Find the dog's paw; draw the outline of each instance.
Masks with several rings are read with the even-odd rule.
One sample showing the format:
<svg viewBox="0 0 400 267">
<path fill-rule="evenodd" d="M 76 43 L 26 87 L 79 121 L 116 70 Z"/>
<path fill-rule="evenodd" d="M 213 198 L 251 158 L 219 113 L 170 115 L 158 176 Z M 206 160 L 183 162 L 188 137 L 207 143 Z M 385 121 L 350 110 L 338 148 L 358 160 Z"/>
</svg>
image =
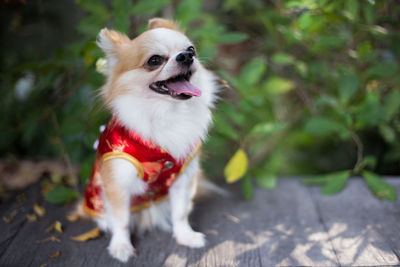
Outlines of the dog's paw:
<svg viewBox="0 0 400 267">
<path fill-rule="evenodd" d="M 193 248 L 200 248 L 205 246 L 206 244 L 206 239 L 204 234 L 199 232 L 191 231 L 189 232 L 183 232 L 177 235 L 176 236 L 176 237 L 178 244 L 186 246 Z"/>
<path fill-rule="evenodd" d="M 117 242 L 113 242 L 109 245 L 108 250 L 111 256 L 117 259 L 122 262 L 127 262 L 130 257 L 135 256 L 136 256 L 136 253 L 134 247 L 129 243 L 122 242 L 118 243 Z"/>
</svg>

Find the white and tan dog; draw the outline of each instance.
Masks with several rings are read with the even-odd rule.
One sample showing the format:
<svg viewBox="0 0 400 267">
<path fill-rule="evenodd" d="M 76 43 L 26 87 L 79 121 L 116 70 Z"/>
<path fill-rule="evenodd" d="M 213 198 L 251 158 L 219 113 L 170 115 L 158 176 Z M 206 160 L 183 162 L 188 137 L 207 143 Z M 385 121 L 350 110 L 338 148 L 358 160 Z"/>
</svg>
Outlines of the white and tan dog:
<svg viewBox="0 0 400 267">
<path fill-rule="evenodd" d="M 210 109 L 213 105 L 216 89 L 215 76 L 199 63 L 193 43 L 170 21 L 157 18 L 149 21 L 148 30 L 132 40 L 118 32 L 106 29 L 101 30 L 97 43 L 107 56 L 107 81 L 102 90 L 102 96 L 114 116 L 101 137 L 96 161 L 83 204 L 83 210 L 94 217 L 100 227 L 104 230 L 110 231 L 112 235 L 108 249 L 112 257 L 124 262 L 136 253 L 130 241 L 130 229 L 135 228 L 141 230 L 154 227 L 172 231 L 178 243 L 194 248 L 202 247 L 206 244 L 204 235 L 193 230 L 189 224 L 188 217 L 196 187 L 196 178 L 200 171 L 199 156 L 195 153 L 196 147 L 207 137 L 207 131 L 212 119 Z M 150 160 L 142 157 L 141 149 L 155 151 L 169 157 Z M 153 188 L 159 196 L 166 195 L 155 200 L 151 196 Z M 158 183 L 168 187 L 163 189 L 153 186 Z M 141 205 L 134 207 L 133 199 Z M 130 139 L 137 143 L 130 145 Z"/>
</svg>

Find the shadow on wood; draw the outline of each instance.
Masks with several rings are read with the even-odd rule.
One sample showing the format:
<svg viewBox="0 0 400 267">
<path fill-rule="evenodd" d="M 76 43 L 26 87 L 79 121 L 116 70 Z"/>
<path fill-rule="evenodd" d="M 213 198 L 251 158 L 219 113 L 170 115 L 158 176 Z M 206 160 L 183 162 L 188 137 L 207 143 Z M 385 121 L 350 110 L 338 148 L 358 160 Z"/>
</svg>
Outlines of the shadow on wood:
<svg viewBox="0 0 400 267">
<path fill-rule="evenodd" d="M 344 191 L 332 197 L 320 196 L 319 189 L 301 186 L 298 179 L 281 179 L 276 190 L 270 191 L 257 189 L 253 200 L 249 202 L 243 201 L 239 193 L 234 193 L 232 197 L 211 196 L 197 204 L 191 217 L 192 227 L 207 234 L 207 247 L 200 249 L 191 249 L 177 245 L 171 234 L 156 230 L 139 236 L 133 235 L 132 240 L 139 255 L 126 265 L 143 266 L 300 266 L 327 266 L 344 265 L 383 266 L 399 264 L 400 216 L 400 202 L 394 203 L 382 202 L 373 197 L 360 179 L 351 179 Z M 19 205 L 14 197 L 0 207 L 0 214 L 7 217 L 15 208 L 19 212 L 10 223 L 0 222 L 0 266 L 39 266 L 44 263 L 50 266 L 126 266 L 108 256 L 107 246 L 110 238 L 107 233 L 100 238 L 82 243 L 71 240 L 70 237 L 80 234 L 94 227 L 94 223 L 82 221 L 71 223 L 66 220 L 65 215 L 71 208 L 44 203 L 37 183 L 26 190 L 26 201 Z M 60 220 L 63 225 L 64 233 L 59 235 L 60 242 L 36 242 L 52 235 L 44 230 L 56 220 Z M 36 222 L 29 222 L 25 215 L 32 212 L 33 203 L 39 203 L 46 208 L 47 214 Z M 399 190 L 400 180 L 388 179 Z M 48 257 L 60 250 L 60 255 L 53 258 Z"/>
</svg>

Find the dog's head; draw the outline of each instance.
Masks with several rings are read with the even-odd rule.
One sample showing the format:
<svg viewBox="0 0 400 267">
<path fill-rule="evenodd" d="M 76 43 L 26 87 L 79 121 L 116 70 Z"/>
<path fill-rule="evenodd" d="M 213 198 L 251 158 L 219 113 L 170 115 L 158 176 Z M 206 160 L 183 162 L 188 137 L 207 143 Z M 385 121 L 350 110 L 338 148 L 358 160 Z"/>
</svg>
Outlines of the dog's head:
<svg viewBox="0 0 400 267">
<path fill-rule="evenodd" d="M 208 127 L 211 122 L 211 109 L 215 96 L 216 87 L 214 75 L 203 67 L 197 57 L 195 46 L 178 28 L 174 23 L 163 19 L 151 19 L 149 23 L 148 30 L 132 40 L 125 35 L 115 31 L 104 29 L 99 33 L 98 44 L 103 50 L 107 58 L 106 70 L 107 74 L 107 81 L 101 91 L 107 105 L 115 116 L 128 128 L 137 132 L 145 139 L 153 141 L 178 158 L 185 156 L 196 142 L 205 139 Z"/>
<path fill-rule="evenodd" d="M 110 103 L 115 98 L 124 94 L 133 95 L 144 98 L 161 98 L 173 101 L 181 101 L 199 97 L 204 93 L 200 88 L 202 67 L 197 57 L 195 46 L 178 28 L 175 24 L 167 20 L 157 18 L 149 21 L 148 30 L 132 40 L 125 35 L 112 30 L 104 29 L 99 33 L 98 44 L 103 50 L 107 56 L 108 82 L 103 90 L 103 94 L 106 98 L 106 102 Z"/>
</svg>

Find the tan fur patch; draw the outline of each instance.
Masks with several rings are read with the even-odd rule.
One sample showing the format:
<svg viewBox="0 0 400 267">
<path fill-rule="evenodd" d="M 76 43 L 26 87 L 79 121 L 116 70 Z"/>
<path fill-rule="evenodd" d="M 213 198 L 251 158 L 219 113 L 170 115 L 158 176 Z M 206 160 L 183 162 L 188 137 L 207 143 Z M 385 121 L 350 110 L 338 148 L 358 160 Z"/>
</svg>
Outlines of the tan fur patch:
<svg viewBox="0 0 400 267">
<path fill-rule="evenodd" d="M 118 88 L 117 83 L 119 76 L 128 71 L 143 67 L 148 57 L 151 53 L 150 49 L 147 44 L 151 43 L 152 37 L 145 32 L 136 38 L 130 41 L 131 42 L 118 48 L 116 52 L 118 59 L 118 63 L 115 67 L 113 75 L 113 79 L 110 85 L 110 90 L 106 96 L 105 94 L 105 100 L 106 106 L 114 99 L 122 95 L 128 94 L 130 92 L 126 89 L 122 88 Z"/>
<path fill-rule="evenodd" d="M 166 28 L 178 31 L 181 31 L 176 23 L 172 22 L 172 21 L 160 18 L 152 18 L 154 19 L 150 19 L 148 23 L 148 30 L 154 29 L 157 28 Z"/>
<path fill-rule="evenodd" d="M 123 217 L 125 212 L 122 209 L 125 200 L 123 195 L 121 195 L 121 190 L 115 181 L 116 177 L 113 177 L 112 166 L 112 161 L 107 161 L 102 164 L 101 172 L 101 176 L 105 193 L 106 200 L 109 204 L 112 210 L 111 211 L 114 216 L 118 218 Z"/>
<path fill-rule="evenodd" d="M 125 88 L 121 88 L 117 86 L 117 82 L 122 74 L 128 71 L 143 67 L 148 57 L 151 56 L 151 45 L 149 46 L 153 41 L 152 35 L 147 31 L 132 40 L 131 40 L 125 35 L 119 32 L 103 28 L 102 33 L 112 44 L 115 48 L 114 52 L 118 59 L 118 63 L 115 66 L 112 78 L 110 82 L 109 90 L 104 90 L 103 93 L 104 101 L 106 106 L 110 104 L 112 100 L 122 95 L 129 94 L 129 90 Z M 148 29 L 149 30 L 157 28 L 165 28 L 181 32 L 177 24 L 168 20 L 159 18 L 156 18 L 149 20 Z"/>
<path fill-rule="evenodd" d="M 128 44 L 132 41 L 126 35 L 116 31 L 107 29 L 106 28 L 102 30 L 101 33 L 102 34 L 111 42 L 113 46 L 118 47 L 124 44 Z"/>
</svg>

